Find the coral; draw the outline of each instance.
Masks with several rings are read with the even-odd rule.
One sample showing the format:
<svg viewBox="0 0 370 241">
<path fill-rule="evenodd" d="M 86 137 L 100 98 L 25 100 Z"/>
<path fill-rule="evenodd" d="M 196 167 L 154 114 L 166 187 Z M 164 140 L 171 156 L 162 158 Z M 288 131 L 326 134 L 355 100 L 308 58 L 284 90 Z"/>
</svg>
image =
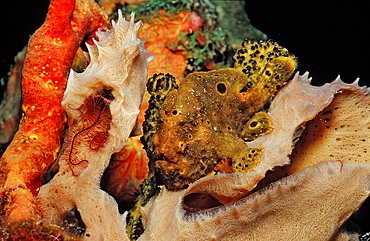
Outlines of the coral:
<svg viewBox="0 0 370 241">
<path fill-rule="evenodd" d="M 123 218 L 119 213 L 116 201 L 109 195 L 100 189 L 100 179 L 108 165 L 112 154 L 121 150 L 126 143 L 129 136 L 135 128 L 146 84 L 148 63 L 152 59 L 143 45 L 143 41 L 137 37 L 141 22 L 134 23 L 134 14 L 129 22 L 125 21 L 119 11 L 118 23 L 112 22 L 112 29 L 95 33 L 100 41 L 94 40 L 94 45 L 88 45 L 90 62 L 84 72 L 78 73 L 71 71 L 62 104 L 68 115 L 69 130 L 66 136 L 65 145 L 58 159 L 59 171 L 52 180 L 40 188 L 38 198 L 43 217 L 60 226 L 67 212 L 77 208 L 86 227 L 84 238 L 88 240 L 97 240 L 103 237 L 107 240 L 124 240 L 125 232 Z"/>
<path fill-rule="evenodd" d="M 370 129 L 368 113 L 370 109 L 369 94 L 368 89 L 359 89 L 355 91 L 349 90 L 344 90 L 334 98 L 330 105 L 320 112 L 316 118 L 306 124 L 306 129 L 302 134 L 303 138 L 298 141 L 294 150 L 291 156 L 293 164 L 289 167 L 288 174 L 297 172 L 320 161 L 324 157 L 328 160 L 339 160 L 346 163 L 356 163 L 369 162 L 368 158 L 370 135 Z M 358 151 L 352 151 L 355 145 Z M 336 153 L 331 151 L 336 149 Z"/>
<path fill-rule="evenodd" d="M 145 19 L 142 31 L 138 32 L 140 37 L 146 40 L 145 45 L 156 58 L 149 63 L 149 77 L 156 73 L 170 72 L 180 83 L 184 75 L 195 70 L 204 69 L 213 69 L 229 63 L 231 58 L 228 58 L 226 51 L 233 51 L 229 48 L 229 44 L 223 28 L 218 27 L 218 10 L 208 1 L 191 2 L 181 1 L 168 1 L 164 2 L 152 1 L 137 1 L 137 3 L 121 2 L 117 6 L 123 3 L 122 11 L 127 14 L 133 11 L 137 12 L 136 19 Z M 136 142 L 128 142 L 127 146 L 123 149 L 123 155 L 117 154 L 112 158 L 110 166 L 120 167 L 116 169 L 109 167 L 109 175 L 105 174 L 102 185 L 103 189 L 107 191 L 118 200 L 121 211 L 126 210 L 127 205 L 120 202 L 120 197 L 125 189 L 120 180 L 126 180 L 127 177 L 120 176 L 121 170 L 134 160 L 128 160 L 116 159 L 115 156 L 122 156 L 127 155 L 127 150 L 131 150 L 135 153 L 129 156 L 130 158 L 134 156 L 144 156 L 145 152 L 141 150 L 140 146 L 137 144 L 138 150 L 129 145 Z M 99 4 L 103 7 L 105 11 L 111 12 L 112 8 L 106 5 L 113 6 L 113 1 L 100 1 Z M 141 109 L 143 114 L 148 105 L 149 95 L 145 95 Z M 242 22 L 238 28 L 244 28 L 248 22 Z M 133 172 L 143 172 L 143 170 L 137 170 L 130 168 Z M 108 183 L 118 188 L 109 188 Z M 138 162 L 144 162 L 139 157 Z M 110 18 L 114 18 L 114 14 L 111 14 Z M 137 183 L 136 179 L 130 183 Z M 244 39 L 247 35 L 242 34 Z M 133 189 L 138 190 L 139 186 Z M 239 47 L 242 40 L 239 41 Z"/>
<path fill-rule="evenodd" d="M 170 18 L 164 14 L 157 16 L 158 20 L 151 23 L 144 23 L 139 36 L 144 39 L 146 39 L 146 48 L 156 57 L 149 66 L 149 76 L 151 76 L 155 73 L 162 72 L 170 72 L 177 78 L 181 78 L 184 74 L 186 63 L 186 57 L 180 52 L 173 51 L 168 47 L 170 42 L 175 42 L 179 36 L 180 33 L 190 31 L 190 12 L 181 12 L 175 17 Z M 167 22 L 171 22 L 170 25 L 163 24 Z"/>
<path fill-rule="evenodd" d="M 245 12 L 246 6 L 245 8 L 246 2 L 244 1 L 233 1 L 233 5 L 226 1 L 209 0 L 215 5 L 217 12 L 217 21 L 222 29 L 226 32 L 227 36 L 233 36 L 228 39 L 228 44 L 230 44 L 233 49 L 238 49 L 243 40 L 247 38 L 266 41 L 268 39 L 267 35 L 254 27 Z"/>
<path fill-rule="evenodd" d="M 268 112 L 274 128 L 269 134 L 262 135 L 247 144 L 252 147 L 264 147 L 261 159 L 254 171 L 246 173 L 236 173 L 209 175 L 194 182 L 185 190 L 173 192 L 165 188 L 143 208 L 143 223 L 146 230 L 138 240 L 212 240 L 269 240 L 273 239 L 284 240 L 339 240 L 339 238 L 348 236 L 341 228 L 350 215 L 359 208 L 370 193 L 368 185 L 370 178 L 370 167 L 368 163 L 368 155 L 355 158 L 357 163 L 352 163 L 347 157 L 339 161 L 327 161 L 331 155 L 335 155 L 336 151 L 330 139 L 325 138 L 326 122 L 323 122 L 324 130 L 318 149 L 303 145 L 297 147 L 300 152 L 308 151 L 309 155 L 316 156 L 315 164 L 308 158 L 301 161 L 309 166 L 284 178 L 277 178 L 275 170 L 290 163 L 290 155 L 298 138 L 303 143 L 310 142 L 310 134 L 317 134 L 317 128 L 307 130 L 309 134 L 301 136 L 303 124 L 310 120 L 314 122 L 322 120 L 322 115 L 317 115 L 326 111 L 358 103 L 355 113 L 365 116 L 348 120 L 346 136 L 357 136 L 358 130 L 357 123 L 367 127 L 369 123 L 367 104 L 369 100 L 369 89 L 361 88 L 356 84 L 345 84 L 339 80 L 321 87 L 314 87 L 309 84 L 308 73 L 300 77 L 297 73 L 292 81 L 280 91 L 272 102 Z M 340 129 L 341 122 L 353 109 L 348 107 L 342 117 L 341 112 L 334 112 L 330 119 L 331 124 L 329 129 Z M 358 153 L 363 150 L 363 137 L 351 139 L 352 152 Z M 257 188 L 257 184 L 263 182 L 267 175 L 275 176 L 275 179 Z M 364 135 L 369 136 L 370 132 L 366 129 Z M 293 158 L 293 161 L 300 161 L 300 158 Z M 291 168 L 287 165 L 283 170 Z"/>
<path fill-rule="evenodd" d="M 141 212 L 137 208 L 134 214 L 141 216 L 145 230 L 137 240 L 155 240 L 168 239 L 191 240 L 207 240 L 211 237 L 217 240 L 242 240 L 248 237 L 252 240 L 269 239 L 279 237 L 283 240 L 296 238 L 303 240 L 308 237 L 313 237 L 317 240 L 339 239 L 348 235 L 339 228 L 369 195 L 368 182 L 370 175 L 370 167 L 366 164 L 350 164 L 347 157 L 337 155 L 338 160 L 327 162 L 333 154 L 333 147 L 326 137 L 335 138 L 335 129 L 348 128 L 345 134 L 361 132 L 349 146 L 363 152 L 362 144 L 365 136 L 369 136 L 367 128 L 369 120 L 367 106 L 369 91 L 354 84 L 345 84 L 339 80 L 321 87 L 314 87 L 309 84 L 308 74 L 301 76 L 297 74 L 290 83 L 281 90 L 273 100 L 265 100 L 270 106 L 267 113 L 273 129 L 268 133 L 259 136 L 247 144 L 252 148 L 263 148 L 259 161 L 253 170 L 246 173 L 241 172 L 231 173 L 226 168 L 232 161 L 225 159 L 220 168 L 224 168 L 227 174 L 208 175 L 196 181 L 183 191 L 174 192 L 164 188 L 146 204 Z M 316 134 L 310 127 L 310 121 L 306 130 L 314 135 L 323 135 L 323 139 L 319 139 L 319 146 L 311 148 L 305 144 L 296 147 L 299 154 L 308 156 L 302 159 L 293 156 L 289 158 L 299 137 L 302 143 L 315 143 L 308 134 L 301 136 L 305 122 L 312 120 L 323 123 Z M 260 68 L 253 66 L 247 68 L 240 62 L 240 69 L 245 69 L 247 75 L 251 76 L 251 84 L 258 84 L 262 75 L 273 76 L 284 74 L 283 68 L 276 62 L 272 61 L 276 67 Z M 174 115 L 182 114 L 189 116 L 182 109 L 194 102 L 189 94 L 187 101 L 182 104 L 181 110 L 172 107 L 176 104 L 177 98 L 170 99 L 171 91 L 163 105 L 169 100 L 167 113 Z M 359 106 L 354 115 L 362 118 L 351 119 L 347 117 L 353 110 L 347 107 L 352 105 Z M 162 151 L 163 155 L 175 150 L 178 154 L 182 150 L 172 142 L 173 146 Z M 367 154 L 355 157 L 357 163 L 366 163 L 368 158 Z M 332 116 L 326 120 L 322 117 L 323 113 L 330 114 L 335 112 L 337 120 Z M 294 168 L 296 164 L 307 168 L 300 171 Z M 272 83 L 269 90 L 282 88 Z M 263 123 L 265 115 L 260 115 L 257 119 Z M 164 139 L 153 136 L 154 143 Z M 359 127 L 353 128 L 353 122 L 361 123 Z M 260 233 L 262 229 L 274 230 L 270 232 Z M 188 81 L 185 79 L 176 92 Z M 323 221 L 327 224 L 316 229 Z M 253 92 L 253 88 L 249 88 L 245 93 Z M 333 131 L 325 135 L 327 128 Z M 354 173 L 358 174 L 355 179 L 351 178 Z M 237 56 L 246 55 L 240 51 Z M 204 76 L 197 72 L 194 76 Z M 349 113 L 340 111 L 345 108 Z M 136 226 L 137 230 L 141 230 L 141 226 Z M 258 58 L 259 63 L 265 58 Z M 329 126 L 328 122 L 337 124 Z M 317 158 L 312 162 L 311 156 Z M 150 132 L 156 129 L 150 127 Z M 162 226 L 163 221 L 168 225 Z M 215 91 L 219 91 L 213 84 Z M 242 228 L 246 232 L 239 232 Z M 280 227 L 275 228 L 278 222 Z M 333 109 L 339 109 L 336 113 Z M 252 118 L 250 123 L 256 120 Z M 250 54 L 255 55 L 253 50 Z"/>
<path fill-rule="evenodd" d="M 105 171 L 101 183 L 102 189 L 107 191 L 111 195 L 113 196 L 119 205 L 120 213 L 122 213 L 132 207 L 134 201 L 137 195 L 141 190 L 140 185 L 147 176 L 148 172 L 148 159 L 145 151 L 143 151 L 143 145 L 141 144 L 139 135 L 128 139 L 127 143 L 121 151 L 113 155 L 111 159 L 108 167 Z"/>
<path fill-rule="evenodd" d="M 156 18 L 153 18 L 153 15 L 164 14 L 171 18 L 175 17 L 175 15 L 180 13 L 184 9 L 190 9 L 192 2 L 184 0 L 164 1 L 146 0 L 148 1 L 140 1 L 126 5 L 123 9 L 123 14 L 128 14 L 134 11 L 137 15 L 137 19 L 143 20 L 150 23 L 156 20 Z"/>
<path fill-rule="evenodd" d="M 127 23 L 118 12 L 118 21 L 112 23 L 113 29 L 103 28 L 95 35 L 97 28 L 107 25 L 106 19 L 93 1 L 52 0 L 47 20 L 30 41 L 23 77 L 24 113 L 20 128 L 1 161 L 0 217 L 2 222 L 0 239 L 11 240 L 230 240 L 341 240 L 357 236 L 344 231 L 345 222 L 360 206 L 369 195 L 370 166 L 367 143 L 369 135 L 369 90 L 355 84 L 345 84 L 340 79 L 320 87 L 310 86 L 308 74 L 296 75 L 288 81 L 296 66 L 296 59 L 284 49 L 271 42 L 247 41 L 236 54 L 234 68 L 216 69 L 224 64 L 228 46 L 223 45 L 225 33 L 217 24 L 219 12 L 207 0 L 191 3 L 187 1 L 149 1 L 141 6 L 157 4 L 158 8 L 146 16 L 154 20 L 139 31 L 140 23 L 135 23 L 133 14 Z M 140 125 L 147 104 L 141 105 L 149 66 L 149 73 L 170 72 L 181 82 L 179 89 L 170 74 L 156 74 L 147 82 L 151 98 L 141 139 L 147 151 L 142 151 L 138 136 L 141 132 Z M 169 179 L 162 186 L 156 179 L 172 168 L 161 168 L 158 162 L 162 157 L 168 166 L 173 165 L 175 180 Z M 156 52 L 158 62 L 148 62 L 150 58 L 137 34 L 150 40 L 146 47 Z M 130 1 L 100 1 L 109 13 Z M 234 104 L 248 103 L 247 115 L 238 112 Z M 160 148 L 165 137 L 170 138 L 176 138 L 167 148 Z M 179 191 L 168 190 L 178 182 L 185 185 Z M 185 73 L 213 68 L 217 70 L 190 74 L 183 79 Z M 200 149 L 209 150 L 216 145 L 216 151 L 204 156 Z M 183 159 L 188 166 L 184 165 L 187 173 L 177 169 Z M 56 157 L 57 160 L 47 174 L 47 180 L 43 180 L 43 176 Z M 186 160 L 188 150 L 200 151 Z M 90 44 L 85 48 L 76 49 L 86 40 Z M 68 116 L 68 128 L 64 128 L 65 116 L 64 109 Z M 184 95 L 191 87 L 197 95 Z M 140 190 L 133 208 L 126 213 Z M 182 183 L 182 174 L 190 179 Z M 89 51 L 85 59 L 81 50 Z M 158 135 L 163 128 L 169 132 Z M 148 176 L 139 187 L 149 168 Z M 199 142 L 190 143 L 196 136 Z M 150 158 L 148 167 L 145 152 Z M 209 139 L 204 133 L 213 133 Z M 40 187 L 42 180 L 47 184 Z"/>
<path fill-rule="evenodd" d="M 15 241 L 21 240 L 26 241 L 76 241 L 81 239 L 69 234 L 64 230 L 60 227 L 55 225 L 45 225 L 43 222 L 30 219 L 19 222 L 14 222 L 9 225 L 0 231 L 0 240 Z"/>
<path fill-rule="evenodd" d="M 1 159 L 0 174 L 0 185 L 9 196 L 9 198 L 14 205 L 5 204 L 6 214 L 6 221 L 18 221 L 32 217 L 37 213 L 33 198 L 41 184 L 42 176 L 50 164 L 54 161 L 59 150 L 64 129 L 65 115 L 64 110 L 60 104 L 66 87 L 66 80 L 72 63 L 73 57 L 78 47 L 87 35 L 92 34 L 99 28 L 106 25 L 106 20 L 95 3 L 91 1 L 53 0 L 50 5 L 48 15 L 44 24 L 34 33 L 29 42 L 22 75 L 22 105 L 23 115 L 19 129 Z"/>
<path fill-rule="evenodd" d="M 230 62 L 227 55 L 232 52 L 228 46 L 227 36 L 223 28 L 219 27 L 218 18 L 218 14 L 214 5 L 207 0 L 195 1 L 178 0 L 174 1 L 156 1 L 150 0 L 123 6 L 122 10 L 127 13 L 134 11 L 139 13 L 136 18 L 145 20 L 143 30 L 139 36 L 147 40 L 146 47 L 157 57 L 150 65 L 150 75 L 157 73 L 165 73 L 170 72 L 177 79 L 183 77 L 185 70 L 187 74 L 196 70 L 206 70 L 224 66 Z M 152 68 L 156 69 L 156 72 L 151 72 Z M 250 36 L 246 35 L 243 39 Z M 173 67 L 176 63 L 176 68 Z"/>
<path fill-rule="evenodd" d="M 185 197 L 189 196 L 189 200 L 193 200 L 191 189 L 179 192 L 171 192 L 164 189 L 145 209 L 144 216 L 149 215 L 147 220 L 145 220 L 146 230 L 138 240 L 242 240 L 334 240 L 344 222 L 354 210 L 356 210 L 369 195 L 367 184 L 369 176 L 369 170 L 368 166 L 349 164 L 342 167 L 340 162 L 329 162 L 306 169 L 301 173 L 289 177 L 269 187 L 230 204 L 214 206 L 215 201 L 211 202 L 211 197 L 204 198 L 196 200 L 196 206 L 192 208 Z M 202 210 L 195 212 L 186 210 L 203 206 Z M 239 181 L 247 181 L 248 177 Z"/>
</svg>

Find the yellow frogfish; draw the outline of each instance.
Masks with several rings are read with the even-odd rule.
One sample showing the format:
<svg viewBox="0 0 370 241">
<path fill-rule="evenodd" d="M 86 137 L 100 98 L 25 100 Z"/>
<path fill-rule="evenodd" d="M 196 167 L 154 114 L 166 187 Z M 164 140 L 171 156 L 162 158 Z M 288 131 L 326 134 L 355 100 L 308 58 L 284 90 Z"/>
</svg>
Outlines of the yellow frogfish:
<svg viewBox="0 0 370 241">
<path fill-rule="evenodd" d="M 212 173 L 216 170 L 227 170 L 224 172 L 248 172 L 253 170 L 258 163 L 263 148 L 249 148 L 247 143 L 260 135 L 268 133 L 273 129 L 267 111 L 269 104 L 277 93 L 287 82 L 296 69 L 297 59 L 284 48 L 270 40 L 265 42 L 253 40 L 244 40 L 241 49 L 237 50 L 234 56 L 234 68 L 225 68 L 204 72 L 195 72 L 186 76 L 179 87 L 175 84 L 170 85 L 175 87 L 170 91 L 162 91 L 169 88 L 166 80 L 173 81 L 173 76 L 166 74 L 158 74 L 149 79 L 149 92 L 153 94 L 150 105 L 155 109 L 149 110 L 157 116 L 146 122 L 144 129 L 151 130 L 150 157 L 158 178 L 169 190 L 186 188 L 189 184 L 206 175 Z M 162 100 L 160 105 L 155 104 L 157 100 Z M 166 93 L 165 97 L 157 93 Z"/>
</svg>

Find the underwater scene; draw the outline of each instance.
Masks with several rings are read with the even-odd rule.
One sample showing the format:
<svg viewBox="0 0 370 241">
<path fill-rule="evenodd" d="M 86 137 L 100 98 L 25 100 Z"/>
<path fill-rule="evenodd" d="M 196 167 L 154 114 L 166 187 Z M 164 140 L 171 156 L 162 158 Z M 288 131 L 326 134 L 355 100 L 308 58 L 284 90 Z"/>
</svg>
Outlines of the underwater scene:
<svg viewBox="0 0 370 241">
<path fill-rule="evenodd" d="M 3 21 L 9 21 L 6 14 L 19 9 L 18 18 L 3 28 L 8 35 L 2 42 L 0 76 L 0 240 L 142 240 L 370 240 L 370 145 L 370 79 L 367 71 L 370 52 L 366 44 L 370 41 L 368 7 L 360 2 L 303 1 L 131 0 L 44 0 L 24 3 L 2 3 Z"/>
</svg>

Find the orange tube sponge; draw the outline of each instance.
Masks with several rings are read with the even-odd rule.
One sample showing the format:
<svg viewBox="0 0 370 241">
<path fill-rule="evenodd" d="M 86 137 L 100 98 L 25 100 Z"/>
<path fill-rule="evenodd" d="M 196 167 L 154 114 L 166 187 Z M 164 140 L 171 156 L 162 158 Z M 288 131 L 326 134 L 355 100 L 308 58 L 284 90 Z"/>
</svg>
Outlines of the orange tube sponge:
<svg viewBox="0 0 370 241">
<path fill-rule="evenodd" d="M 60 149 L 66 119 L 64 110 L 60 104 L 66 87 L 66 83 L 74 57 L 76 51 L 84 39 L 90 39 L 98 28 L 107 26 L 107 20 L 96 3 L 91 0 L 51 0 L 48 13 L 45 22 L 34 34 L 30 39 L 23 71 L 22 84 L 23 114 L 19 129 L 10 145 L 5 152 L 0 163 L 0 193 L 3 197 L 3 210 L 5 222 L 21 221 L 34 216 L 38 213 L 34 201 L 34 197 L 41 185 L 42 178 L 48 166 L 53 163 Z"/>
</svg>

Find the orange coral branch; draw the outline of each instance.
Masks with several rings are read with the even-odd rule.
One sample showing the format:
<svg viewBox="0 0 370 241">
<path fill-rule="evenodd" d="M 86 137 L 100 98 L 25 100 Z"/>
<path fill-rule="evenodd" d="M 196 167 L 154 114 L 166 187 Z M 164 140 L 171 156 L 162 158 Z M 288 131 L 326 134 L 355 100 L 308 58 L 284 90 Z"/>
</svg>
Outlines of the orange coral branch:
<svg viewBox="0 0 370 241">
<path fill-rule="evenodd" d="M 179 12 L 178 16 L 171 18 L 165 15 L 165 10 L 160 12 L 163 13 L 158 16 L 152 16 L 152 18 L 157 20 L 150 23 L 144 23 L 142 29 L 139 34 L 139 37 L 146 40 L 145 46 L 155 57 L 149 64 L 148 76 L 151 76 L 155 73 L 165 73 L 169 72 L 177 79 L 181 79 L 185 73 L 186 59 L 182 53 L 177 53 L 171 50 L 172 45 L 175 45 L 177 40 L 182 33 L 187 33 L 193 31 L 191 28 L 191 12 L 187 12 L 183 11 Z"/>
<path fill-rule="evenodd" d="M 107 25 L 106 19 L 96 3 L 91 0 L 51 0 L 48 14 L 44 23 L 30 39 L 24 65 L 22 81 L 23 114 L 20 127 L 13 140 L 1 159 L 0 166 L 0 187 L 3 187 L 2 194 L 6 196 L 3 200 L 7 200 L 4 206 L 5 222 L 19 221 L 32 217 L 38 212 L 34 202 L 34 196 L 41 185 L 42 177 L 48 167 L 55 159 L 59 151 L 63 135 L 65 120 L 65 113 L 61 103 L 66 86 L 67 79 L 75 53 L 83 40 L 87 38 L 91 38 L 97 29 Z"/>
</svg>

